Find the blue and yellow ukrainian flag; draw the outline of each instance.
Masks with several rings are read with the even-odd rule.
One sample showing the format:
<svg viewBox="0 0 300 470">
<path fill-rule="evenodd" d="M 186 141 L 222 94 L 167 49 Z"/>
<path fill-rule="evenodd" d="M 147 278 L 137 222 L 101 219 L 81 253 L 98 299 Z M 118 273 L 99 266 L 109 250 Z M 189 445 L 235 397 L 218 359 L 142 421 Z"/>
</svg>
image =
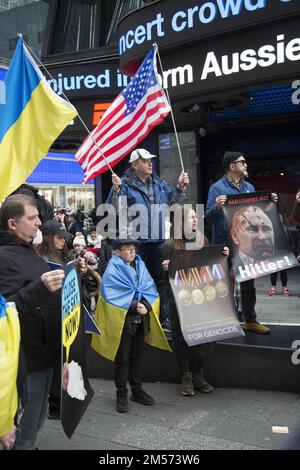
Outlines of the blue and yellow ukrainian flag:
<svg viewBox="0 0 300 470">
<path fill-rule="evenodd" d="M 145 338 L 145 342 L 156 348 L 172 351 L 159 322 L 159 297 L 154 282 L 146 268 L 145 264 L 138 255 L 135 258 L 136 270 L 126 263 L 118 256 L 114 255 L 109 262 L 102 279 L 100 294 L 97 305 L 95 320 L 100 330 L 103 334 L 100 336 L 93 333 L 92 342 L 92 346 L 95 351 L 109 360 L 114 361 L 120 342 L 126 315 L 133 299 L 140 301 L 143 297 L 151 306 L 150 319 L 150 331 Z"/>
<path fill-rule="evenodd" d="M 18 406 L 17 383 L 17 377 L 19 356 L 20 338 L 20 329 L 18 315 L 15 309 L 7 304 L 4 298 L 0 294 L 0 436 L 7 434 L 14 423 L 14 418 L 16 414 Z"/>
<path fill-rule="evenodd" d="M 22 39 L 19 38 L 16 49 L 4 81 L 4 94 L 0 102 L 0 175 L 1 179 L 0 192 L 0 201 L 9 195 L 25 181 L 48 151 L 54 141 L 77 114 L 76 109 L 69 103 L 57 95 L 48 84 L 31 56 Z"/>
</svg>

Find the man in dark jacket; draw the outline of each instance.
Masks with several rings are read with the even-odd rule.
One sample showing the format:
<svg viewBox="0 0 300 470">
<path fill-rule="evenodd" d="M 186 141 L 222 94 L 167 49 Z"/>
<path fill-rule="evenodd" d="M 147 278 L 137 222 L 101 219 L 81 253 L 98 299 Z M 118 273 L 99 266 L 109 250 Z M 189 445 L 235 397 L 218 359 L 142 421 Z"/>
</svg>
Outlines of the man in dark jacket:
<svg viewBox="0 0 300 470">
<path fill-rule="evenodd" d="M 185 192 L 189 182 L 188 174 L 183 172 L 179 177 L 177 187 L 171 189 L 165 181 L 160 179 L 153 171 L 152 159 L 157 157 L 150 154 L 146 149 L 136 149 L 131 154 L 129 161 L 131 166 L 122 179 L 115 174 L 111 177 L 113 186 L 106 203 L 112 203 L 119 213 L 122 204 L 127 204 L 128 210 L 134 205 L 140 205 L 145 211 L 140 211 L 139 218 L 140 222 L 139 253 L 156 284 L 161 300 L 161 305 L 160 320 L 163 325 L 166 323 L 168 314 L 166 309 L 164 308 L 167 302 L 166 295 L 166 284 L 162 267 L 162 249 L 165 238 L 165 217 L 164 208 L 175 203 L 184 203 Z M 133 233 L 134 227 L 134 221 L 129 219 L 129 227 L 125 227 L 128 231 L 128 235 L 137 238 Z M 123 234 L 123 238 L 126 238 L 127 234 Z"/>
<path fill-rule="evenodd" d="M 241 152 L 231 151 L 226 151 L 222 161 L 222 165 L 225 175 L 210 187 L 208 195 L 208 199 L 205 214 L 208 221 L 212 226 L 212 244 L 223 244 L 229 247 L 229 242 L 226 222 L 223 211 L 223 207 L 227 199 L 227 195 L 255 192 L 255 187 L 244 179 L 248 177 L 247 164 L 244 156 Z M 249 280 L 241 283 L 241 295 L 243 314 L 245 321 L 242 325 L 243 329 L 252 331 L 261 334 L 267 334 L 271 331 L 267 327 L 257 322 L 255 309 L 256 297 L 256 291 L 254 285 L 254 280 Z M 272 198 L 273 202 L 277 202 L 278 196 L 272 192 Z"/>
<path fill-rule="evenodd" d="M 26 389 L 27 399 L 18 432 L 15 449 L 31 450 L 35 448 L 37 435 L 45 419 L 47 408 L 47 401 L 51 380 L 53 367 L 59 364 L 60 356 L 61 335 L 60 330 L 61 321 L 60 316 L 60 290 L 64 276 L 63 270 L 50 271 L 46 262 L 36 254 L 32 244 L 41 223 L 35 199 L 23 194 L 19 194 L 8 197 L 3 204 L 0 211 L 0 217 L 2 229 L 0 233 L 0 292 L 9 301 L 15 302 L 18 311 L 21 328 L 21 342 L 25 355 L 27 367 Z"/>
</svg>

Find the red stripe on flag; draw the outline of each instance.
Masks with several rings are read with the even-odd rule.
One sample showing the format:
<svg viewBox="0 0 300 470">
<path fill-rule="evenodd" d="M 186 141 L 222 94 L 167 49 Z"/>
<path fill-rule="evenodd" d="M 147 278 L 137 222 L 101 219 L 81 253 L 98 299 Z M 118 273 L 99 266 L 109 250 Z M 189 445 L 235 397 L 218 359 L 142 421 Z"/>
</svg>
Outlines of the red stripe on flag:
<svg viewBox="0 0 300 470">
<path fill-rule="evenodd" d="M 123 115 L 122 119 L 121 119 L 113 126 L 109 128 L 107 132 L 103 133 L 99 132 L 98 136 L 95 140 L 107 158 L 112 152 L 111 148 L 110 150 L 105 147 L 112 141 L 120 136 L 120 146 L 123 142 L 127 143 L 130 138 L 130 134 L 127 138 L 123 138 L 122 136 L 125 132 L 130 130 L 133 126 L 131 120 L 122 125 L 122 123 L 127 117 Z M 152 115 L 156 113 L 158 109 L 166 107 L 164 103 L 159 103 L 156 108 L 153 108 L 149 110 L 146 109 L 151 101 L 151 97 L 147 97 L 147 99 L 145 103 L 135 115 L 135 122 L 137 122 L 140 118 L 147 119 Z M 94 144 L 85 155 L 90 159 L 88 160 L 92 160 L 95 155 L 99 152 L 96 146 Z M 140 127 L 134 129 L 131 135 L 134 137 L 138 133 L 139 129 L 143 123 L 141 123 Z"/>
<path fill-rule="evenodd" d="M 170 110 L 169 104 L 163 90 L 159 85 L 156 64 L 156 52 L 153 47 L 128 85 L 123 91 L 113 102 L 104 114 L 98 125 L 92 132 L 93 140 L 89 135 L 76 153 L 76 158 L 84 170 L 85 174 L 84 183 L 109 169 L 107 162 L 113 167 L 133 149 L 156 126 L 166 117 Z M 106 161 L 100 153 L 104 154 Z"/>
</svg>

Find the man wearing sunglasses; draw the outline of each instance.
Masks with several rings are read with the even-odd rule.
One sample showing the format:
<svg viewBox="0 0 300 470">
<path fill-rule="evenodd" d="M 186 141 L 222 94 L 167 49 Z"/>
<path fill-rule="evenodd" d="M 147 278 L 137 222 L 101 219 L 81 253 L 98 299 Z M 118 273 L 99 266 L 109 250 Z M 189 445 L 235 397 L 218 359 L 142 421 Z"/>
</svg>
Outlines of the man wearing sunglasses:
<svg viewBox="0 0 300 470">
<path fill-rule="evenodd" d="M 212 226 L 212 244 L 224 244 L 228 246 L 229 241 L 228 237 L 226 220 L 222 209 L 227 199 L 227 195 L 255 192 L 255 187 L 244 179 L 248 177 L 247 163 L 243 153 L 236 151 L 226 151 L 222 161 L 222 165 L 225 175 L 210 187 L 208 195 L 208 199 L 205 213 L 207 220 Z M 254 280 L 249 280 L 241 283 L 242 312 L 245 321 L 242 325 L 243 329 L 252 331 L 259 334 L 266 334 L 270 333 L 270 329 L 259 323 L 256 318 L 255 306 L 256 300 L 256 291 L 254 285 Z M 272 199 L 276 204 L 278 200 L 278 195 L 272 192 Z"/>
</svg>

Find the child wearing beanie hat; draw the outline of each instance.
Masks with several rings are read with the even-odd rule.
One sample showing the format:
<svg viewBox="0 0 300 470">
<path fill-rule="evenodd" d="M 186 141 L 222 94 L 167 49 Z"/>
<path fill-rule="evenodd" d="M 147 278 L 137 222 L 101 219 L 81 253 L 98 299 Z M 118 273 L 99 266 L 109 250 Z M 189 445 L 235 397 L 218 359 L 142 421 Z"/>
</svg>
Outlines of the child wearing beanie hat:
<svg viewBox="0 0 300 470">
<path fill-rule="evenodd" d="M 86 245 L 86 242 L 84 236 L 80 233 L 76 233 L 76 235 L 73 241 L 73 245 L 74 249 L 73 251 L 76 257 L 81 257 L 86 260 L 87 264 L 91 266 L 92 268 L 97 269 L 98 265 L 98 262 L 96 256 L 92 253 L 88 251 L 85 249 Z"/>
<path fill-rule="evenodd" d="M 73 241 L 73 246 L 76 254 L 79 255 L 80 255 L 86 246 L 86 242 L 84 236 L 79 232 L 77 232 Z"/>
</svg>

